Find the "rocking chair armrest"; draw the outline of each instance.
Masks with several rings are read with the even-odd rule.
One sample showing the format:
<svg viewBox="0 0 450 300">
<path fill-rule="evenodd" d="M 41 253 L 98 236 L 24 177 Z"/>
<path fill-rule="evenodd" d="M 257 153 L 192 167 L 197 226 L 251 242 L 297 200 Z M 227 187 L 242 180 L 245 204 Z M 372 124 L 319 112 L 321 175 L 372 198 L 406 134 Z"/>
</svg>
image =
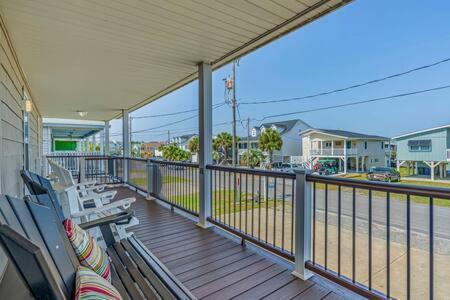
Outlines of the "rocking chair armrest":
<svg viewBox="0 0 450 300">
<path fill-rule="evenodd" d="M 79 226 L 83 229 L 88 229 L 98 227 L 104 225 L 113 224 L 121 222 L 125 220 L 130 220 L 134 215 L 134 210 L 127 210 L 108 216 L 79 224 Z"/>
</svg>

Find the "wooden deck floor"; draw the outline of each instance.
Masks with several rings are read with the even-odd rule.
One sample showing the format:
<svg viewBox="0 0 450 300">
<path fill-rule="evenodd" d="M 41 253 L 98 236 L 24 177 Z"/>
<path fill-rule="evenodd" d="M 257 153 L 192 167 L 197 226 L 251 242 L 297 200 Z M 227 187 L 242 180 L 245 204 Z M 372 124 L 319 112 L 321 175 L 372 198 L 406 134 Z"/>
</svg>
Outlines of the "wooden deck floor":
<svg viewBox="0 0 450 300">
<path fill-rule="evenodd" d="M 211 229 L 201 229 L 191 220 L 173 212 L 153 201 L 146 200 L 135 192 L 125 188 L 120 188 L 119 194 L 120 198 L 133 196 L 137 198 L 137 202 L 132 206 L 141 223 L 131 229 L 135 234 L 156 257 L 199 299 L 274 299 L 278 300 L 287 299 L 340 299 L 359 298 L 323 280 L 314 277 L 310 280 L 305 282 L 291 275 L 291 270 L 287 267 L 259 254 L 220 234 Z"/>
</svg>

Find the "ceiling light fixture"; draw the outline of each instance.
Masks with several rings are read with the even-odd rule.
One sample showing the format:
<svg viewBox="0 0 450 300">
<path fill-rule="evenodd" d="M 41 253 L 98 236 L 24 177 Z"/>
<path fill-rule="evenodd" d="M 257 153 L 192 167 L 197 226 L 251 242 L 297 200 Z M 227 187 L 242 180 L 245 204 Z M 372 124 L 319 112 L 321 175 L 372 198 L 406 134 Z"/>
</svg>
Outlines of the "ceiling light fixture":
<svg viewBox="0 0 450 300">
<path fill-rule="evenodd" d="M 83 111 L 77 111 L 77 113 L 78 113 L 80 117 L 85 117 L 88 113 L 89 112 Z"/>
</svg>

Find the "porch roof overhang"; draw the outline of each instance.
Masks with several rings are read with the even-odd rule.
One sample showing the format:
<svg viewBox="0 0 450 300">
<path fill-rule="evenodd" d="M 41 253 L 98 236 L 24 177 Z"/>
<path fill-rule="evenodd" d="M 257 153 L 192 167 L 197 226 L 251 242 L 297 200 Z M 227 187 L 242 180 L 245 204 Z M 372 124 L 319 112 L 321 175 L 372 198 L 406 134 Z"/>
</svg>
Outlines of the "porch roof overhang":
<svg viewBox="0 0 450 300">
<path fill-rule="evenodd" d="M 80 139 L 88 137 L 93 135 L 99 132 L 105 128 L 104 122 L 95 121 L 73 120 L 57 119 L 53 119 L 43 118 L 43 126 L 51 129 L 51 134 L 52 138 L 67 139 Z"/>
<path fill-rule="evenodd" d="M 127 0 L 114 1 L 100 0 L 96 1 L 42 0 L 35 1 L 19 0 L 5 0 L 0 3 L 3 29 L 11 41 L 26 78 L 31 97 L 44 117 L 79 119 L 78 111 L 87 111 L 91 120 L 109 120 L 119 116 L 122 109 L 134 110 L 196 79 L 198 62 L 212 63 L 213 70 L 346 4 L 352 0 L 289 0 L 209 1 L 203 0 L 181 1 L 155 0 L 149 1 Z"/>
</svg>

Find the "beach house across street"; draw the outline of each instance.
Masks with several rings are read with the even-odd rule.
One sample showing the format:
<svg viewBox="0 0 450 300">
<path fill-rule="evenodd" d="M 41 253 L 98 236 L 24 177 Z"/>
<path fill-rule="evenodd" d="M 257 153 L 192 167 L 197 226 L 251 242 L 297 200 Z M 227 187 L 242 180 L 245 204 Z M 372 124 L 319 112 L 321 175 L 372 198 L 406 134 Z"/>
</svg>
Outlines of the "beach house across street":
<svg viewBox="0 0 450 300">
<path fill-rule="evenodd" d="M 260 135 L 267 129 L 271 128 L 279 132 L 283 142 L 282 148 L 278 151 L 274 151 L 274 162 L 289 162 L 292 157 L 297 157 L 302 155 L 302 147 L 299 147 L 299 143 L 301 143 L 301 139 L 297 133 L 312 128 L 308 124 L 299 119 L 293 119 L 295 120 L 276 121 L 268 123 L 264 123 L 258 126 L 254 126 L 250 131 L 250 136 L 248 137 L 248 141 L 250 144 L 250 148 L 258 148 Z M 245 153 L 247 149 L 247 137 L 243 135 L 238 142 L 238 157 Z"/>
<path fill-rule="evenodd" d="M 345 173 L 349 170 L 358 171 L 366 171 L 373 167 L 389 165 L 390 143 L 390 139 L 385 137 L 341 130 L 327 129 L 312 129 L 314 128 L 299 133 L 302 138 L 302 143 L 304 160 L 309 168 L 313 168 L 314 164 L 321 159 L 333 159 L 337 161 L 339 167 L 339 171 Z"/>
<path fill-rule="evenodd" d="M 424 176 L 428 176 L 433 181 L 438 174 L 441 179 L 447 177 L 447 167 L 450 161 L 450 123 L 448 125 L 426 129 L 401 135 L 393 138 L 397 145 L 397 169 L 403 166 L 407 167 L 409 175 Z"/>
</svg>

